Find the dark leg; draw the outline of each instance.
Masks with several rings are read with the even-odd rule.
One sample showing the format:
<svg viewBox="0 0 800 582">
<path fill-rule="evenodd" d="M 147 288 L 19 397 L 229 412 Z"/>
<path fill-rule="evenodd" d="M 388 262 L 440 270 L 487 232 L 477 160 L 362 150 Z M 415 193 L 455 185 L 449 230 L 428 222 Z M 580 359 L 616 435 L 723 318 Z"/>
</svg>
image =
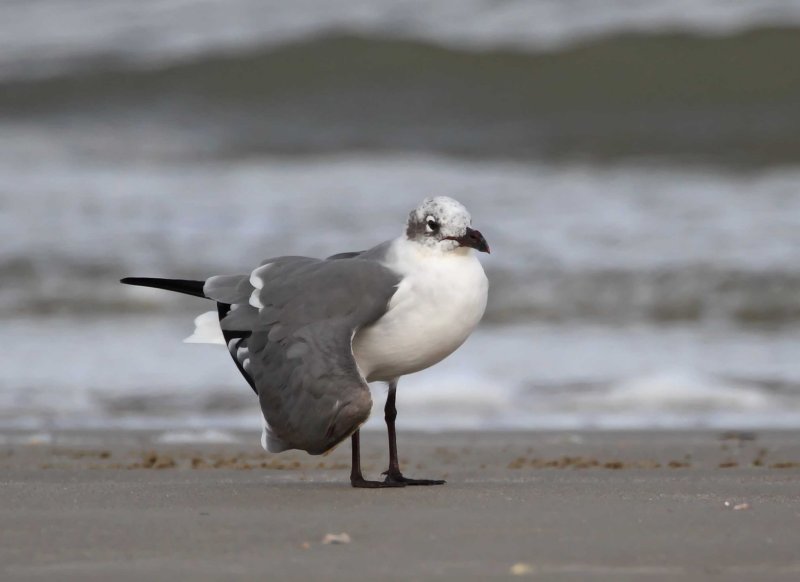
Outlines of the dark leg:
<svg viewBox="0 0 800 582">
<path fill-rule="evenodd" d="M 388 470 L 383 473 L 387 476 L 385 482 L 390 483 L 399 483 L 407 485 L 435 485 L 444 484 L 445 480 L 419 479 L 413 479 L 404 477 L 400 471 L 397 451 L 395 422 L 397 414 L 395 402 L 396 402 L 396 394 L 397 382 L 396 380 L 389 383 L 389 391 L 385 407 L 385 419 L 388 431 L 390 460 Z"/>
<path fill-rule="evenodd" d="M 360 460 L 360 431 L 355 431 L 351 437 L 352 451 L 352 464 L 350 480 L 353 487 L 360 488 L 373 488 L 396 487 L 402 487 L 406 483 L 400 483 L 381 481 L 368 481 L 364 479 L 361 471 Z"/>
</svg>

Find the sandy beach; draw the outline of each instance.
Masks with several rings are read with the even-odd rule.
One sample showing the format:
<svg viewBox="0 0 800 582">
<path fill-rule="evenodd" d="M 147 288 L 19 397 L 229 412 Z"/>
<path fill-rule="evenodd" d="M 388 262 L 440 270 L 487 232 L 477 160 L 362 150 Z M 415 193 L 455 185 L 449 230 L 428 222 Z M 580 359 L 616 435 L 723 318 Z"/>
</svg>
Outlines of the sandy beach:
<svg viewBox="0 0 800 582">
<path fill-rule="evenodd" d="M 348 446 L 324 458 L 300 454 L 267 455 L 259 450 L 256 434 L 233 434 L 230 443 L 185 444 L 193 435 L 144 432 L 30 434 L 20 432 L 0 434 L 0 521 L 2 580 L 258 579 L 263 580 L 473 580 L 526 578 L 562 580 L 797 580 L 800 575 L 800 440 L 797 433 L 651 432 L 597 432 L 400 434 L 400 452 L 408 476 L 447 478 L 446 486 L 381 490 L 353 490 L 348 485 Z M 384 434 L 370 431 L 363 439 L 366 472 L 373 477 L 385 468 Z M 343 534 L 347 543 L 323 544 L 326 534 Z"/>
<path fill-rule="evenodd" d="M 0 581 L 484 581 L 491 580 L 800 582 L 800 69 L 800 0 L 506 0 L 311 0 L 279 3 L 254 0 L 0 0 L 0 552 Z M 406 478 L 447 480 L 445 486 L 355 489 L 350 486 L 350 443 L 321 458 L 300 452 L 269 455 L 260 446 L 263 407 L 284 440 L 313 448 L 319 427 L 348 431 L 354 385 L 369 378 L 373 404 L 361 438 L 364 478 L 379 479 L 389 460 L 385 413 L 390 381 L 400 377 L 396 399 L 399 458 Z M 194 320 L 216 330 L 221 304 L 228 341 L 197 346 Z M 294 264 L 280 257 L 334 257 L 338 261 Z M 455 247 L 473 248 L 481 268 Z"/>
</svg>

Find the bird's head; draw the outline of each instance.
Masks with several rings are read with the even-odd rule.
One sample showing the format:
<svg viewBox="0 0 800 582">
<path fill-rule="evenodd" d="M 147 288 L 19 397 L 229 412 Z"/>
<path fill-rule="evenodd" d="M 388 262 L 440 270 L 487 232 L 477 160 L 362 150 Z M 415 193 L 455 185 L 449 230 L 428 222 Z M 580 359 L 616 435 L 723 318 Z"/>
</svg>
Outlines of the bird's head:
<svg viewBox="0 0 800 582">
<path fill-rule="evenodd" d="M 471 216 L 465 207 L 454 199 L 444 196 L 425 199 L 409 216 L 406 229 L 406 235 L 409 240 L 428 248 L 445 252 L 459 249 L 470 248 L 483 252 L 490 253 L 489 246 L 481 233 L 471 227 Z"/>
</svg>

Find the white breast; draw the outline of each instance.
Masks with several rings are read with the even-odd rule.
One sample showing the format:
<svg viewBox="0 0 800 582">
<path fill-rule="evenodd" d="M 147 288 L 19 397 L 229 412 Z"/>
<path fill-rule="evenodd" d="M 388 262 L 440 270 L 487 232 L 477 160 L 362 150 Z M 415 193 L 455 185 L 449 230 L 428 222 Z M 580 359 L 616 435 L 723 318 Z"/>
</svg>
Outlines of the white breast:
<svg viewBox="0 0 800 582">
<path fill-rule="evenodd" d="M 387 313 L 376 323 L 359 331 L 353 339 L 353 352 L 360 370 L 368 381 L 386 381 L 424 369 L 437 363 L 455 351 L 468 337 L 483 316 L 487 299 L 488 281 L 479 261 L 469 249 L 446 252 L 432 252 L 404 239 L 397 239 L 388 256 L 387 265 L 400 273 L 403 277 L 397 291 L 391 299 Z"/>
</svg>

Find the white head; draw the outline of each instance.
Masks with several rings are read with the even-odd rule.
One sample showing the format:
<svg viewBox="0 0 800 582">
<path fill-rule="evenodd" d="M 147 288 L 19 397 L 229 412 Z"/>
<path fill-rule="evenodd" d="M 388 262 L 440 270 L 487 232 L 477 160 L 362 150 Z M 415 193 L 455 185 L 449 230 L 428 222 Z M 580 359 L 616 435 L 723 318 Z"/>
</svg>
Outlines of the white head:
<svg viewBox="0 0 800 582">
<path fill-rule="evenodd" d="M 409 240 L 430 248 L 445 251 L 452 251 L 462 247 L 473 248 L 481 252 L 490 252 L 489 247 L 481 233 L 471 228 L 471 216 L 465 207 L 454 199 L 444 196 L 426 198 L 409 216 L 406 229 L 406 236 Z"/>
</svg>

